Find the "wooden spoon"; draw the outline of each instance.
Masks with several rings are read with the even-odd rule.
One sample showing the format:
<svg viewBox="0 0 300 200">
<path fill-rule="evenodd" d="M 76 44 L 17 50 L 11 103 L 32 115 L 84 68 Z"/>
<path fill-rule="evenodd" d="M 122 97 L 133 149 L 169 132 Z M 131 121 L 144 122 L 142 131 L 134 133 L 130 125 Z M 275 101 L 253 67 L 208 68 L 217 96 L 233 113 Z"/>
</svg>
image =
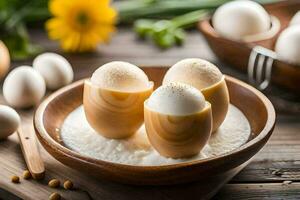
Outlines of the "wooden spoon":
<svg viewBox="0 0 300 200">
<path fill-rule="evenodd" d="M 29 170 L 31 174 L 34 179 L 41 179 L 43 178 L 45 173 L 45 169 L 44 164 L 40 155 L 35 136 L 32 124 L 32 122 L 24 123 L 24 120 L 17 131 L 21 147 L 25 161 Z"/>
</svg>

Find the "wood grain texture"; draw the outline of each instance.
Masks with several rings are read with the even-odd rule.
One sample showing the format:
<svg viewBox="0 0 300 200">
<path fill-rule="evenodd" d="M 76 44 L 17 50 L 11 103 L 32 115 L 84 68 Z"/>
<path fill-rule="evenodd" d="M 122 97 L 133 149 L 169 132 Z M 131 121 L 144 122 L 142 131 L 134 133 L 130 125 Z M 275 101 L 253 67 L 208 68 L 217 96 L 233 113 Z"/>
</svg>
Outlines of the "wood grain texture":
<svg viewBox="0 0 300 200">
<path fill-rule="evenodd" d="M 28 121 L 23 121 L 22 120 L 21 125 L 17 131 L 18 136 L 23 155 L 24 158 L 26 162 L 27 167 L 31 174 L 34 179 L 41 179 L 43 178 L 45 173 L 45 169 L 43 161 L 41 158 L 39 150 L 37 145 L 36 138 L 31 120 Z"/>
<path fill-rule="evenodd" d="M 84 84 L 83 99 L 83 104 L 84 110 L 87 120 L 91 126 L 93 128 L 100 134 L 107 138 L 118 139 L 129 137 L 133 135 L 141 126 L 143 124 L 144 118 L 143 107 L 144 109 L 144 102 L 151 94 L 153 90 L 153 83 L 149 83 L 149 87 L 142 91 L 132 92 L 126 92 L 116 91 L 98 87 L 92 84 L 89 80 L 85 80 Z"/>
<path fill-rule="evenodd" d="M 238 185 L 233 192 L 229 187 L 224 187 L 215 199 L 228 199 L 241 193 L 249 199 L 255 199 L 256 192 L 260 194 L 260 199 L 297 199 L 300 191 L 289 187 L 285 187 L 285 192 L 277 192 L 275 197 L 269 198 L 272 188 L 256 187 L 256 191 L 245 189 L 241 184 L 247 184 L 260 185 L 266 183 L 281 183 L 285 180 L 292 180 L 296 183 L 300 181 L 298 177 L 300 170 L 300 115 L 286 115 L 286 113 L 292 113 L 298 110 L 297 102 L 289 100 L 287 92 L 276 88 L 266 92 L 276 105 L 276 109 L 282 113 L 278 115 L 276 127 L 272 136 L 267 144 L 238 175 L 232 179 L 230 186 Z M 35 41 L 44 46 L 45 50 L 60 53 L 70 61 L 74 69 L 76 80 L 90 76 L 93 71 L 102 64 L 114 60 L 122 60 L 131 62 L 135 64 L 148 66 L 163 65 L 169 66 L 182 59 L 189 57 L 199 57 L 210 61 L 217 65 L 222 71 L 246 81 L 247 77 L 239 71 L 218 60 L 208 46 L 204 38 L 196 31 L 190 31 L 183 47 L 175 47 L 166 51 L 161 51 L 148 43 L 138 40 L 129 28 L 120 28 L 110 44 L 98 47 L 97 53 L 89 54 L 66 54 L 60 51 L 57 43 L 48 40 L 44 31 L 31 29 L 30 34 Z M 135 187 L 113 183 L 93 178 L 77 172 L 61 164 L 54 159 L 39 145 L 46 169 L 46 180 L 53 178 L 68 179 L 73 180 L 76 186 L 90 193 L 93 199 L 109 200 L 120 199 L 161 199 L 165 200 L 176 199 L 185 199 L 189 197 L 200 200 L 203 194 L 199 183 L 186 184 L 176 187 Z M 20 175 L 26 167 L 18 142 L 16 134 L 4 142 L 0 142 L 0 188 L 4 188 L 4 184 L 10 184 L 10 176 L 15 174 Z M 46 185 L 46 181 L 41 184 L 34 181 L 24 182 L 22 188 L 15 185 L 9 185 L 10 191 L 27 199 L 46 199 L 51 192 L 57 191 L 67 199 L 90 199 L 86 192 L 77 191 L 69 192 L 49 189 Z M 12 62 L 12 67 L 25 64 L 31 65 L 32 60 Z M 32 118 L 32 110 L 19 111 L 22 116 Z M 0 199 L 10 200 L 7 192 L 0 191 Z M 159 74 L 155 75 L 156 69 L 151 69 L 153 75 L 150 80 L 161 79 Z M 215 186 L 210 180 L 205 184 L 210 188 Z M 5 103 L 1 94 L 0 103 Z M 221 181 L 225 180 L 222 176 Z"/>
<path fill-rule="evenodd" d="M 209 140 L 212 130 L 212 117 L 211 104 L 206 102 L 206 107 L 202 110 L 196 113 L 191 114 L 182 116 L 175 115 L 169 115 L 157 112 L 152 110 L 147 106 L 147 102 L 145 102 L 144 109 L 144 118 L 145 126 L 147 134 L 149 141 L 156 150 L 162 155 L 166 157 L 177 158 L 187 157 L 197 155 Z"/>
<path fill-rule="evenodd" d="M 16 133 L 7 140 L 0 142 L 0 153 L 1 157 L 0 174 L 0 187 L 5 190 L 10 192 L 25 200 L 48 199 L 49 195 L 54 192 L 61 194 L 65 199 L 84 200 L 127 200 L 138 199 L 149 200 L 158 199 L 167 200 L 171 199 L 178 200 L 186 198 L 193 199 L 208 199 L 212 197 L 219 188 L 229 180 L 244 167 L 247 163 L 233 170 L 202 182 L 194 182 L 189 184 L 169 186 L 135 186 L 119 184 L 105 180 L 97 179 L 92 176 L 88 176 L 81 172 L 76 171 L 61 164 L 52 157 L 40 146 L 42 157 L 45 161 L 46 171 L 46 175 L 44 180 L 37 181 L 35 180 L 25 180 L 21 179 L 21 183 L 16 185 L 10 182 L 10 177 L 13 175 L 21 175 L 23 171 L 26 167 L 25 162 L 22 158 L 17 136 Z M 61 188 L 57 189 L 49 188 L 47 184 L 52 178 L 56 178 L 62 181 L 67 180 L 73 180 L 76 189 L 72 191 L 68 191 Z M 0 192 L 0 199 L 9 200 L 10 196 L 7 196 L 7 192 Z M 15 200 L 16 198 L 11 197 L 12 200 Z M 212 192 L 206 192 L 210 190 Z"/>
<path fill-rule="evenodd" d="M 254 184 L 228 184 L 220 191 L 221 192 L 212 199 L 230 199 L 234 200 L 247 199 L 261 199 L 280 200 L 284 199 L 285 200 L 294 200 L 299 198 L 300 194 L 300 183 L 281 182 L 283 183 L 276 183 Z"/>
</svg>

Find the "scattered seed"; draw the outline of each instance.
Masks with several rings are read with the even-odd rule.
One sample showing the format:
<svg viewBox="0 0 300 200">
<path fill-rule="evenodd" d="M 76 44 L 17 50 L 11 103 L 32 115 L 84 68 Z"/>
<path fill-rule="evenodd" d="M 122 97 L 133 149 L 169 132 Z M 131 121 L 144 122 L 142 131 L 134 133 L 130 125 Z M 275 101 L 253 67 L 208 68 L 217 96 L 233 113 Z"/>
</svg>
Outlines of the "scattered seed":
<svg viewBox="0 0 300 200">
<path fill-rule="evenodd" d="M 53 179 L 49 181 L 48 186 L 52 188 L 56 188 L 60 186 L 60 181 L 56 179 Z"/>
<path fill-rule="evenodd" d="M 60 200 L 61 199 L 61 195 L 57 193 L 53 193 L 49 196 L 49 200 Z"/>
<path fill-rule="evenodd" d="M 26 169 L 23 173 L 23 178 L 27 180 L 31 178 L 32 177 L 30 172 L 27 170 Z"/>
<path fill-rule="evenodd" d="M 64 182 L 64 187 L 66 190 L 70 190 L 73 189 L 73 183 L 69 180 L 68 180 Z"/>
<path fill-rule="evenodd" d="M 11 181 L 14 183 L 20 183 L 20 181 L 19 177 L 14 175 L 14 176 L 11 177 Z"/>
</svg>

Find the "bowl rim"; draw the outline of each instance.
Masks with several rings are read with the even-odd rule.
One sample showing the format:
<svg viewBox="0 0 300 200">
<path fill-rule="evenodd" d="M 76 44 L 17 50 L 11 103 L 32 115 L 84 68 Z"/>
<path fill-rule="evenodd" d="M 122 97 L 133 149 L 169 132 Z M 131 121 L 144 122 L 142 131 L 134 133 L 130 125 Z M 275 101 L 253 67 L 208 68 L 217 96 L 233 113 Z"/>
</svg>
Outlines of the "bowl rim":
<svg viewBox="0 0 300 200">
<path fill-rule="evenodd" d="M 257 42 L 262 42 L 270 40 L 275 38 L 276 39 L 283 30 L 282 29 L 280 20 L 276 16 L 272 15 L 270 15 L 273 19 L 275 24 L 279 22 L 279 29 L 276 34 L 267 38 L 262 38 L 255 40 L 235 40 L 228 38 L 224 37 L 217 33 L 212 25 L 211 21 L 212 17 L 209 17 L 205 19 L 201 20 L 197 23 L 197 29 L 201 32 L 199 33 L 204 34 L 204 35 L 207 41 L 207 36 L 215 39 L 226 41 L 232 43 L 236 43 L 242 45 L 247 48 L 251 50 L 255 46 L 262 46 L 258 44 L 254 44 Z M 300 65 L 293 63 L 288 62 L 277 57 L 277 58 L 273 60 L 280 63 L 282 63 L 293 69 L 299 70 Z M 273 48 L 268 50 L 270 50 L 276 53 Z M 268 32 L 272 31 L 271 30 L 271 29 L 267 31 Z"/>
<path fill-rule="evenodd" d="M 50 102 L 51 102 L 56 98 L 67 92 L 72 89 L 78 87 L 83 84 L 86 79 L 82 79 L 60 89 L 48 96 L 39 106 L 36 111 L 34 115 L 34 122 L 33 122 L 35 131 L 39 139 L 42 140 L 42 143 L 46 143 L 51 149 L 62 154 L 68 158 L 92 165 L 97 167 L 105 165 L 107 167 L 129 169 L 142 172 L 147 171 L 153 171 L 155 172 L 181 168 L 189 167 L 215 161 L 224 159 L 231 156 L 235 155 L 253 147 L 262 140 L 266 139 L 270 136 L 275 125 L 276 117 L 275 109 L 272 104 L 265 95 L 253 87 L 237 79 L 227 75 L 225 75 L 225 80 L 232 82 L 239 85 L 255 94 L 262 102 L 266 109 L 267 115 L 267 119 L 263 129 L 257 135 L 257 136 L 241 146 L 233 150 L 223 154 L 216 156 L 199 160 L 185 162 L 173 164 L 150 166 L 145 166 L 133 165 L 117 163 L 112 162 L 93 158 L 83 155 L 68 148 L 56 141 L 50 136 L 46 130 L 44 125 L 43 118 L 45 111 Z"/>
<path fill-rule="evenodd" d="M 197 25 L 201 32 L 205 32 L 207 34 L 211 35 L 216 38 L 221 38 L 230 41 L 247 44 L 257 42 L 269 40 L 275 37 L 276 37 L 276 35 L 280 33 L 281 29 L 281 23 L 277 16 L 272 15 L 268 15 L 270 16 L 270 20 L 271 26 L 270 24 L 270 29 L 264 32 L 251 35 L 247 35 L 245 36 L 241 39 L 240 40 L 231 38 L 225 37 L 219 34 L 215 29 L 212 24 L 212 17 L 209 17 L 199 21 Z"/>
</svg>

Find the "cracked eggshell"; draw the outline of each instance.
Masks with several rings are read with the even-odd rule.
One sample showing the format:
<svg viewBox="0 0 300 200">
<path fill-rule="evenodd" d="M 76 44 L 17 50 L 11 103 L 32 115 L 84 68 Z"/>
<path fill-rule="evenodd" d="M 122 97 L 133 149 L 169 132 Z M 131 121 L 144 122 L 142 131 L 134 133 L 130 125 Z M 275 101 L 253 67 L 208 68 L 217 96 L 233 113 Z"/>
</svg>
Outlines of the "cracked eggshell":
<svg viewBox="0 0 300 200">
<path fill-rule="evenodd" d="M 153 147 L 162 155 L 166 157 L 179 158 L 189 157 L 198 154 L 207 142 L 211 134 L 212 128 L 212 117 L 211 106 L 209 102 L 206 102 L 201 92 L 192 86 L 180 83 L 169 83 L 171 84 L 164 85 L 155 90 L 148 100 L 145 101 L 144 106 L 144 110 L 145 126 L 148 138 Z"/>
<path fill-rule="evenodd" d="M 74 75 L 73 70 L 70 63 L 62 56 L 58 54 L 54 53 L 43 53 L 35 58 L 33 62 L 33 68 L 37 70 L 43 77 L 46 83 L 47 88 L 51 90 L 54 90 L 62 87 L 72 82 L 73 80 Z"/>
<path fill-rule="evenodd" d="M 29 66 L 20 66 L 10 72 L 4 81 L 3 88 L 3 94 L 6 101 L 13 107 L 20 108 L 24 108 L 36 105 L 39 103 L 45 94 L 46 88 L 45 82 L 43 78 L 36 70 Z"/>
<path fill-rule="evenodd" d="M 271 20 L 269 15 L 265 9 L 259 4 L 255 2 L 247 0 L 241 0 L 239 1 L 232 1 L 224 4 L 217 9 L 214 14 L 212 18 L 212 23 L 214 28 L 218 33 L 224 37 L 235 40 L 243 40 L 244 37 L 261 33 L 266 32 L 270 29 L 271 25 Z"/>
<path fill-rule="evenodd" d="M 85 81 L 84 85 L 83 104 L 85 113 L 87 120 L 91 127 L 104 137 L 116 139 L 125 138 L 134 134 L 140 127 L 143 123 L 144 119 L 143 108 L 144 102 L 151 94 L 153 90 L 153 82 L 149 82 L 147 75 L 140 69 L 136 66 L 128 63 L 120 62 L 112 62 L 104 65 L 95 71 L 90 80 Z"/>
<path fill-rule="evenodd" d="M 19 126 L 21 119 L 20 121 L 20 117 L 16 111 L 8 106 L 2 105 L 0 105 L 0 140 L 2 140 L 6 138 L 15 132 Z"/>
<path fill-rule="evenodd" d="M 282 31 L 277 40 L 275 47 L 275 51 L 277 54 L 278 58 L 292 64 L 299 65 L 300 65 L 300 25 L 294 25 L 296 26 L 291 26 Z"/>
<path fill-rule="evenodd" d="M 163 85 L 168 84 L 172 82 L 179 82 L 191 85 L 201 91 L 207 101 L 210 102 L 212 108 L 213 122 L 213 133 L 221 125 L 225 118 L 228 110 L 229 104 L 229 95 L 224 75 L 220 71 L 216 66 L 209 62 L 201 59 L 195 58 L 190 58 L 179 61 L 168 70 L 163 80 Z"/>
</svg>

